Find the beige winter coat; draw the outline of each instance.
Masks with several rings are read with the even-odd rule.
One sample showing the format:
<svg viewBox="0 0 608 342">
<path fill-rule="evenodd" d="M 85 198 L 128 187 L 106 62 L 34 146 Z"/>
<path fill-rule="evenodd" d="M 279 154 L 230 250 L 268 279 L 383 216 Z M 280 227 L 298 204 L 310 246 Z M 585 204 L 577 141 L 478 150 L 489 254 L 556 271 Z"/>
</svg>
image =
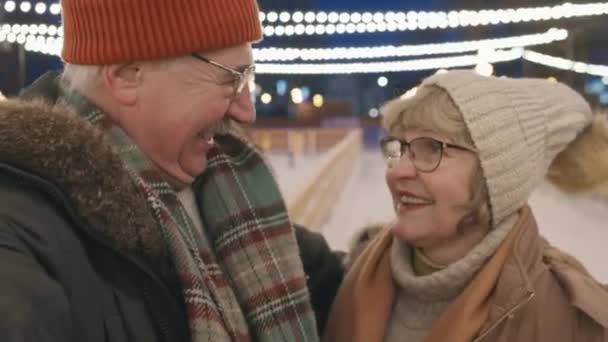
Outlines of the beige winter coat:
<svg viewBox="0 0 608 342">
<path fill-rule="evenodd" d="M 551 246 L 540 236 L 534 216 L 528 207 L 521 212 L 523 216 L 519 223 L 524 225 L 516 238 L 512 252 L 501 271 L 492 300 L 488 319 L 483 325 L 475 341 L 494 342 L 533 341 L 580 341 L 591 342 L 608 341 L 608 290 L 592 278 L 580 263 L 572 257 Z"/>
<path fill-rule="evenodd" d="M 608 342 L 608 290 L 592 278 L 581 264 L 572 257 L 551 246 L 540 236 L 535 219 L 529 207 L 520 210 L 520 219 L 510 235 L 515 235 L 510 240 L 503 263 L 488 262 L 472 282 L 469 291 L 465 291 L 442 313 L 441 322 L 436 321 L 424 342 L 468 342 L 472 341 L 495 342 L 548 342 L 561 341 Z M 373 251 L 389 247 L 392 234 L 383 229 L 355 262 L 350 274 L 346 278 L 330 315 L 329 332 L 323 341 L 350 341 L 381 342 L 390 307 L 382 309 L 386 305 L 390 306 L 393 287 L 389 267 L 382 253 Z M 479 318 L 479 308 L 484 308 L 483 320 L 477 324 L 473 316 L 466 316 L 472 312 Z M 479 303 L 477 288 L 484 288 L 488 296 L 482 295 L 483 301 Z M 497 274 L 489 284 L 481 275 L 489 273 Z M 349 280 L 357 282 L 355 287 L 348 286 Z M 358 329 L 359 324 L 367 327 Z M 479 327 L 471 331 L 472 326 Z"/>
</svg>

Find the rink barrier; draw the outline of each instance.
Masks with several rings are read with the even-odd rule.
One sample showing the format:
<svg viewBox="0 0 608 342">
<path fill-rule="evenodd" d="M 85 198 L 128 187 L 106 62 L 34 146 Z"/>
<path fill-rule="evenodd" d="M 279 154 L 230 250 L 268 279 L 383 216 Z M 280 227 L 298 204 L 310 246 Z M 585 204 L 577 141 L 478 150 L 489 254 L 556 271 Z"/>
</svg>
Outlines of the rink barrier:
<svg viewBox="0 0 608 342">
<path fill-rule="evenodd" d="M 309 153 L 325 152 L 333 147 L 347 135 L 353 129 L 339 128 L 303 128 L 295 129 L 273 128 L 266 128 L 262 129 L 256 129 L 250 133 L 255 143 L 260 149 L 266 153 L 277 153 L 290 152 L 296 155 L 300 154 Z"/>
<path fill-rule="evenodd" d="M 313 230 L 318 230 L 329 218 L 333 209 L 345 187 L 347 181 L 352 174 L 355 164 L 359 160 L 362 150 L 362 129 L 350 129 L 342 139 L 325 153 L 319 162 L 319 166 L 308 178 L 297 184 L 298 188 L 293 193 L 292 197 L 286 199 L 290 216 L 293 222 L 301 224 Z"/>
</svg>

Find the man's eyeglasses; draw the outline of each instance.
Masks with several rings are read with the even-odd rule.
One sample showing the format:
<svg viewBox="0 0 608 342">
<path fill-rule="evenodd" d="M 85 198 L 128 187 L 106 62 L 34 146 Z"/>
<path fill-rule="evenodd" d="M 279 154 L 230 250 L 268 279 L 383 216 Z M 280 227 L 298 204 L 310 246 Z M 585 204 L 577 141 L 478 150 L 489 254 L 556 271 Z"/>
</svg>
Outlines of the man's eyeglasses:
<svg viewBox="0 0 608 342">
<path fill-rule="evenodd" d="M 246 67 L 242 72 L 239 71 L 219 63 L 208 59 L 207 58 L 196 53 L 192 53 L 192 57 L 222 69 L 230 73 L 232 77 L 233 87 L 233 96 L 236 96 L 241 93 L 246 86 L 254 79 L 255 75 L 255 65 L 251 65 Z"/>
<path fill-rule="evenodd" d="M 428 137 L 419 137 L 408 142 L 391 136 L 388 136 L 381 139 L 380 144 L 381 150 L 386 163 L 389 167 L 406 155 L 411 161 L 416 169 L 421 172 L 432 172 L 436 170 L 441 162 L 444 150 L 448 147 L 467 151 L 474 152 L 472 149 L 457 145 L 447 143 Z"/>
</svg>

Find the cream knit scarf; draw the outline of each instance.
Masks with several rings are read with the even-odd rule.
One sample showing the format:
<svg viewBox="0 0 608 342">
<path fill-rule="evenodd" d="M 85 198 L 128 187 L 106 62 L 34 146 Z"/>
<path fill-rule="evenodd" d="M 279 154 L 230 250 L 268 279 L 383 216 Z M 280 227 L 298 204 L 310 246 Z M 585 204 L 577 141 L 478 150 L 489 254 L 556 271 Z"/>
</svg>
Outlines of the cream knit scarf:
<svg viewBox="0 0 608 342">
<path fill-rule="evenodd" d="M 427 334 L 438 317 L 453 300 L 457 296 L 461 293 L 476 273 L 496 251 L 517 220 L 517 214 L 493 230 L 462 259 L 441 270 L 425 276 L 416 276 L 413 269 L 411 247 L 395 239 L 391 247 L 391 266 L 392 274 L 397 286 L 395 300 L 385 339 L 386 342 L 406 341 L 410 342 L 422 341 Z"/>
<path fill-rule="evenodd" d="M 410 291 L 418 291 L 422 298 L 430 302 L 437 298 L 451 303 L 446 307 L 439 305 L 425 314 L 436 317 L 424 342 L 457 342 L 470 341 L 478 332 L 487 317 L 489 307 L 488 302 L 503 265 L 510 253 L 516 235 L 518 215 L 515 214 L 501 224 L 464 258 L 445 269 L 428 276 L 430 288 L 425 288 L 421 282 L 411 280 L 403 282 Z M 396 285 L 403 289 L 403 284 L 397 284 L 394 279 L 392 258 L 400 258 L 399 248 L 393 246 L 393 236 L 390 229 L 383 229 L 356 260 L 346 276 L 333 304 L 323 342 L 384 342 L 391 329 L 394 304 L 398 301 Z M 449 286 L 448 294 L 437 294 L 443 284 L 449 283 L 452 278 L 455 284 Z M 406 340 L 401 336 L 400 341 Z"/>
</svg>

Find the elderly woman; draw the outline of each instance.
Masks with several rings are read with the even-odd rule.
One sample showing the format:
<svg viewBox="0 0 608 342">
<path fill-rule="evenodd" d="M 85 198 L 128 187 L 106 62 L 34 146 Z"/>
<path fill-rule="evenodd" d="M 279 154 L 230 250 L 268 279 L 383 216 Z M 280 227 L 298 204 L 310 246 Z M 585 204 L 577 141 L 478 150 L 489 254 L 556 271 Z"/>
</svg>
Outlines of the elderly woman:
<svg viewBox="0 0 608 342">
<path fill-rule="evenodd" d="M 544 80 L 483 77 L 469 71 L 452 71 L 427 78 L 413 97 L 396 99 L 386 104 L 384 125 L 389 134 L 380 143 L 387 164 L 386 179 L 393 201 L 397 219 L 380 232 L 354 262 L 339 291 L 331 311 L 325 341 L 393 342 L 508 341 L 608 341 L 608 292 L 573 258 L 552 247 L 540 236 L 534 216 L 527 204 L 530 193 L 547 177 L 568 192 L 591 191 L 608 183 L 608 125 L 603 117 L 595 117 L 582 97 L 566 86 Z"/>
</svg>

